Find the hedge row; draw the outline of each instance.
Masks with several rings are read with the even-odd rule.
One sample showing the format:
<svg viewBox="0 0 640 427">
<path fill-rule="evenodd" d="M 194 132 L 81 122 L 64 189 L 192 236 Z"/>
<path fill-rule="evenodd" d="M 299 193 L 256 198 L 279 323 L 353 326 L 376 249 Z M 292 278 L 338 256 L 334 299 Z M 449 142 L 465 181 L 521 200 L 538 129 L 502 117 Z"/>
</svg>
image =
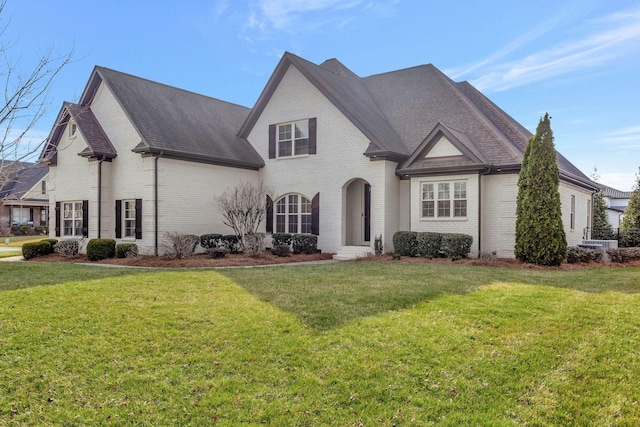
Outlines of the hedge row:
<svg viewBox="0 0 640 427">
<path fill-rule="evenodd" d="M 317 252 L 317 235 L 308 234 L 274 233 L 272 236 L 272 253 L 273 253 L 279 256 L 288 256 L 288 252 L 285 247 L 290 248 L 294 254 L 312 254 Z"/>
<path fill-rule="evenodd" d="M 623 263 L 631 261 L 640 260 L 640 247 L 631 247 L 629 248 L 611 248 L 606 250 L 612 262 L 616 262 Z"/>
<path fill-rule="evenodd" d="M 26 243 L 22 245 L 22 254 L 25 259 L 30 259 L 38 256 L 42 256 L 50 254 L 54 252 L 54 246 L 57 242 L 57 239 L 44 239 L 37 242 Z"/>
<path fill-rule="evenodd" d="M 585 263 L 592 262 L 598 262 L 602 260 L 604 254 L 602 250 L 596 249 L 591 249 L 574 246 L 569 246 L 567 252 L 567 263 L 574 263 L 581 262 Z"/>
<path fill-rule="evenodd" d="M 465 234 L 453 233 L 419 232 L 409 231 L 399 231 L 394 234 L 393 239 L 395 254 L 399 256 L 421 256 L 429 258 L 440 257 L 447 257 L 454 260 L 462 258 L 468 257 L 473 241 L 473 237 Z"/>
</svg>

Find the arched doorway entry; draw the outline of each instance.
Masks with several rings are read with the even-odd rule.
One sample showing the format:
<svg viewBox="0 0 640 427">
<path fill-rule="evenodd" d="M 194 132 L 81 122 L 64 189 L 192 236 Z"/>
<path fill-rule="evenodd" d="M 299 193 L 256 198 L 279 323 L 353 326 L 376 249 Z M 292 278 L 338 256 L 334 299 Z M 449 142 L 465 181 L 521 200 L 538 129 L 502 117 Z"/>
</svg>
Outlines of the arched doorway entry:
<svg viewBox="0 0 640 427">
<path fill-rule="evenodd" d="M 362 179 L 356 179 L 345 184 L 345 246 L 369 246 L 371 238 L 371 187 L 369 183 Z"/>
</svg>

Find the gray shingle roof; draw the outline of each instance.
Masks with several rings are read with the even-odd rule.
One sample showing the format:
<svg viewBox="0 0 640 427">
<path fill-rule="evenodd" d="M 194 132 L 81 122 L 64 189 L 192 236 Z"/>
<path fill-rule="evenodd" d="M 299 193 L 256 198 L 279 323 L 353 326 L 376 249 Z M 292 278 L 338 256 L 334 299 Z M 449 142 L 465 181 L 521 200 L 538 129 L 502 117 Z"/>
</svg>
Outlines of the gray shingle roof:
<svg viewBox="0 0 640 427">
<path fill-rule="evenodd" d="M 138 132 L 141 139 L 137 145 L 131 147 L 135 152 L 160 153 L 170 157 L 256 169 L 264 165 L 264 161 L 249 143 L 235 135 L 249 112 L 248 108 L 102 67 L 96 67 L 93 78 L 82 98 L 81 105 L 89 104 L 101 79 L 113 93 Z"/>
<path fill-rule="evenodd" d="M 478 166 L 480 160 L 486 166 L 518 169 L 523 153 L 531 133 L 467 82 L 455 83 L 431 64 L 360 78 L 334 58 L 317 65 L 287 52 L 280 61 L 254 108 L 243 125 L 239 135 L 247 136 L 289 66 L 295 66 L 341 111 L 372 141 L 365 154 L 370 156 L 379 155 L 405 163 L 398 172 L 424 171 L 430 162 L 437 163 L 439 168 L 447 168 L 447 159 L 425 161 L 415 155 L 417 150 L 424 148 L 430 142 L 425 140 L 440 125 L 447 129 L 475 155 L 475 162 L 451 157 L 448 164 L 454 169 L 466 164 Z M 569 179 L 591 186 L 591 181 L 568 160 L 558 153 L 558 165 L 562 175 Z M 408 165 L 405 161 L 411 157 L 416 162 Z"/>
<path fill-rule="evenodd" d="M 606 185 L 597 183 L 597 186 L 603 191 L 603 195 L 610 198 L 615 199 L 630 199 L 633 192 L 627 192 L 615 189 Z"/>
<path fill-rule="evenodd" d="M 22 162 L 12 162 L 0 160 L 0 168 L 7 177 L 5 184 L 0 187 L 0 201 L 5 200 L 20 200 L 24 195 L 28 191 L 42 180 L 47 174 L 49 170 L 48 166 L 36 163 Z"/>
<path fill-rule="evenodd" d="M 88 147 L 79 154 L 84 157 L 112 159 L 117 157 L 117 151 L 106 134 L 93 113 L 89 107 L 82 107 L 76 104 L 67 104 L 67 109 L 72 117 L 76 122 L 79 132 L 83 135 Z"/>
</svg>

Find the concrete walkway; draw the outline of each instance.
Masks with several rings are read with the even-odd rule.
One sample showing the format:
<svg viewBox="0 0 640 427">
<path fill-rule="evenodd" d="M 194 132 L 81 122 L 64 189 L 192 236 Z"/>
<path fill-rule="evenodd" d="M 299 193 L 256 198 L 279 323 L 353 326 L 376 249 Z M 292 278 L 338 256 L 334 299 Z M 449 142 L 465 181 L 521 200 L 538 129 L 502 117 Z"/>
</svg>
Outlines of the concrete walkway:
<svg viewBox="0 0 640 427">
<path fill-rule="evenodd" d="M 4 252 L 4 253 L 9 252 L 21 252 L 22 247 L 10 247 L 2 245 L 1 247 L 0 245 L 0 254 Z M 21 261 L 25 259 L 20 255 L 18 256 L 8 257 L 4 258 L 0 258 L 0 262 L 10 262 Z"/>
</svg>

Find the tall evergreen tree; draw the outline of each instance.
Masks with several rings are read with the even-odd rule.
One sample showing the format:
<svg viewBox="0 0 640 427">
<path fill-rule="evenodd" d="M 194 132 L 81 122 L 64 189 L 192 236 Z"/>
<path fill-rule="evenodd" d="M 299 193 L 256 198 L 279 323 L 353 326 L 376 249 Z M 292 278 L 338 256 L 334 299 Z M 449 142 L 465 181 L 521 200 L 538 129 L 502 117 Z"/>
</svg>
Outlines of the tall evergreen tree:
<svg viewBox="0 0 640 427">
<path fill-rule="evenodd" d="M 515 255 L 520 261 L 542 265 L 560 265 L 567 253 L 567 244 L 562 219 L 559 189 L 559 172 L 557 164 L 553 133 L 550 124 L 550 119 L 548 113 L 539 122 L 535 135 L 531 137 L 524 152 L 521 170 L 519 175 L 516 217 L 516 236 Z"/>
<path fill-rule="evenodd" d="M 630 229 L 631 228 L 636 228 L 640 229 L 640 167 L 639 171 L 636 175 L 636 183 L 634 187 L 629 203 L 625 211 L 624 217 L 620 228 Z"/>
</svg>

